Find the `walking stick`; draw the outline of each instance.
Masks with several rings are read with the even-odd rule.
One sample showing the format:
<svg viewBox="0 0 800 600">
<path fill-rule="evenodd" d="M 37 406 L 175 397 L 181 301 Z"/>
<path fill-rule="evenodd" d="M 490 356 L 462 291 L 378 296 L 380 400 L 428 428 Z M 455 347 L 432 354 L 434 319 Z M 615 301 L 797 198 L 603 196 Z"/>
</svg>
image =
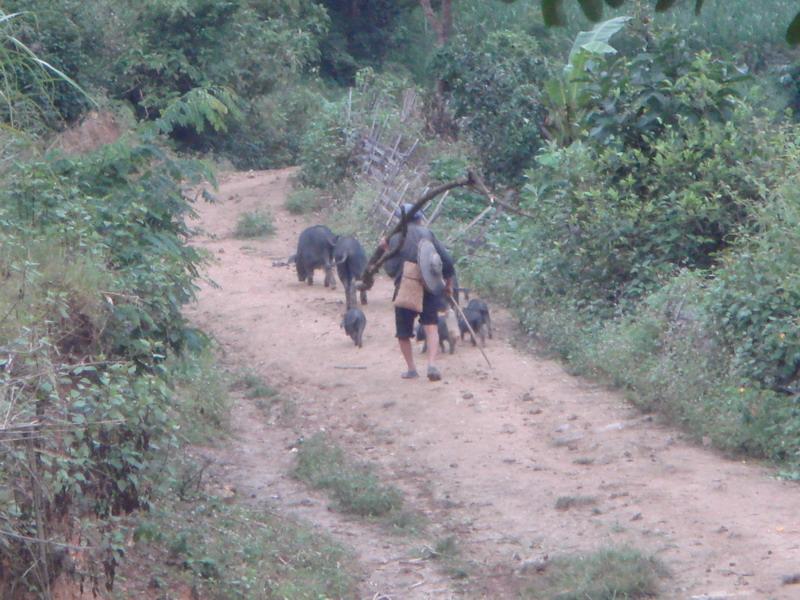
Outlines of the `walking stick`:
<svg viewBox="0 0 800 600">
<path fill-rule="evenodd" d="M 450 303 L 455 309 L 467 326 L 468 329 L 474 340 L 476 337 L 475 332 L 471 326 L 459 304 L 456 302 L 452 296 L 447 296 Z M 494 368 L 493 367 L 482 347 L 479 344 L 478 347 L 485 360 L 490 368 Z"/>
</svg>

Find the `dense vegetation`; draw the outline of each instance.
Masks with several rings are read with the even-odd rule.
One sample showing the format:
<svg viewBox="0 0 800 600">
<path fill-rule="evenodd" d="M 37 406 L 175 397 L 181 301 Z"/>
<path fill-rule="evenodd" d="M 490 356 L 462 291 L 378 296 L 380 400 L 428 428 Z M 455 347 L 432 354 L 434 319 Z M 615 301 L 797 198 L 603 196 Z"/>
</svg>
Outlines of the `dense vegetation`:
<svg viewBox="0 0 800 600">
<path fill-rule="evenodd" d="M 547 29 L 538 1 L 391 2 L 315 0 L 6 0 L 1 18 L 3 91 L 0 102 L 0 416 L 4 415 L 0 437 L 0 596 L 42 593 L 72 561 L 66 550 L 82 547 L 80 563 L 69 567 L 91 587 L 111 586 L 124 552 L 124 515 L 150 508 L 154 523 L 164 522 L 163 501 L 181 488 L 170 451 L 183 442 L 182 415 L 200 401 L 207 419 L 220 420 L 225 407 L 212 397 L 181 393 L 183 380 L 196 378 L 206 339 L 183 320 L 180 307 L 192 298 L 202 255 L 187 245 L 192 204 L 185 189 L 213 174 L 197 155 L 248 169 L 300 164 L 303 185 L 289 201 L 294 212 L 317 209 L 320 196 L 335 197 L 333 217 L 350 230 L 365 226 L 377 183 L 361 176 L 353 158 L 364 132 L 377 122 L 388 136 L 419 142 L 412 166 L 432 181 L 452 179 L 473 165 L 526 215 L 494 211 L 469 243 L 457 242 L 461 272 L 489 295 L 510 301 L 526 328 L 575 365 L 628 388 L 635 403 L 660 411 L 725 449 L 780 461 L 789 477 L 800 469 L 800 256 L 800 198 L 797 193 L 799 66 L 783 35 L 797 8 L 789 0 L 766 0 L 756 14 L 746 0 L 704 3 L 701 21 L 679 6 L 656 16 L 653 1 L 607 2 L 600 31 L 577 37 L 591 26 L 576 2 L 561 3 L 567 28 Z M 89 153 L 59 151 L 58 135 L 91 113 L 112 114 L 122 133 Z M 437 228 L 455 232 L 484 209 L 482 197 L 463 190 L 450 195 Z M 175 545 L 200 580 L 224 557 Z M 242 226 L 241 235 L 267 235 L 270 215 L 255 214 Z M 313 588 L 316 595 L 345 593 L 347 582 L 337 581 L 335 589 Z M 212 502 L 202 518 L 216 518 L 222 509 Z"/>
<path fill-rule="evenodd" d="M 456 3 L 453 30 L 445 45 L 429 35 L 424 65 L 415 51 L 399 49 L 395 56 L 408 70 L 392 68 L 361 77 L 347 99 L 327 106 L 325 126 L 307 130 L 302 175 L 307 185 L 326 186 L 355 174 L 350 159 L 361 132 L 377 119 L 391 132 L 422 139 L 414 167 L 438 181 L 454 177 L 476 163 L 499 194 L 511 192 L 526 217 L 504 212 L 480 236 L 459 247 L 461 271 L 492 296 L 508 300 L 527 329 L 581 370 L 595 373 L 631 390 L 631 399 L 648 409 L 659 410 L 720 447 L 784 462 L 787 476 L 796 476 L 800 455 L 800 347 L 796 340 L 798 299 L 793 239 L 797 233 L 797 197 L 792 179 L 797 171 L 795 52 L 785 45 L 783 34 L 797 7 L 777 0 L 751 15 L 747 2 L 706 3 L 701 22 L 688 10 L 656 15 L 652 3 L 636 2 L 605 10 L 606 21 L 592 34 L 578 7 L 563 2 L 570 30 L 545 30 L 537 6 L 521 3 Z M 340 224 L 364 223 L 378 189 L 357 175 L 338 195 L 347 200 Z M 447 201 L 447 215 L 436 223 L 446 237 L 478 213 L 485 203 L 479 196 L 460 192 Z M 402 114 L 399 92 L 417 85 L 427 108 L 411 116 Z M 432 96 L 442 94 L 451 123 L 443 129 Z M 412 13 L 405 22 L 410 33 L 424 20 Z"/>
<path fill-rule="evenodd" d="M 288 123 L 303 110 L 304 87 L 290 103 L 276 100 L 317 54 L 317 41 L 327 21 L 324 10 L 312 3 L 288 2 L 285 7 L 254 2 L 5 2 L 1 18 L 3 91 L 1 102 L 0 267 L 0 428 L 0 597 L 49 597 L 61 573 L 69 573 L 88 591 L 112 588 L 137 523 L 124 518 L 135 511 L 153 510 L 153 519 L 169 520 L 176 500 L 186 500 L 186 466 L 175 448 L 225 420 L 225 391 L 206 358 L 207 339 L 184 320 L 181 307 L 193 298 L 203 256 L 188 244 L 194 184 L 214 179 L 208 165 L 181 156 L 180 150 L 212 150 L 246 163 L 258 154 L 280 165 L 297 153 Z M 214 544 L 181 549 L 177 540 L 162 536 L 158 539 L 183 561 L 197 589 L 222 589 L 227 597 L 252 597 L 249 586 L 264 585 L 264 568 L 254 568 L 277 550 L 264 541 L 243 540 L 252 550 L 230 566 Z M 91 110 L 115 114 L 108 127 L 90 132 L 92 151 L 75 154 L 74 138 L 56 134 Z M 297 592 L 310 595 L 347 595 L 349 577 L 344 573 Z M 296 588 L 289 562 L 286 569 L 268 574 L 268 584 L 279 597 Z M 197 516 L 228 525 L 230 509 L 212 505 Z M 324 571 L 337 564 L 341 550 L 325 547 L 315 565 Z M 267 233 L 271 224 L 261 215 L 256 234 Z M 265 127 L 285 136 L 283 141 L 264 133 Z M 301 544 L 288 538 L 275 545 Z M 239 534 L 231 520 L 229 536 Z M 235 153 L 225 154 L 234 138 Z"/>
</svg>

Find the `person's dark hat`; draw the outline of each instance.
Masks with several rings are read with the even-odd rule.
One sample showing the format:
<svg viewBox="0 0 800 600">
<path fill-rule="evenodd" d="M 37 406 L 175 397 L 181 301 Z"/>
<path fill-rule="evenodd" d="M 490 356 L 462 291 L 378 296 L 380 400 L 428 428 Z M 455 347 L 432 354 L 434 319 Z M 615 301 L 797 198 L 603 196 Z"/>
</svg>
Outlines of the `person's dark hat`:
<svg viewBox="0 0 800 600">
<path fill-rule="evenodd" d="M 403 203 L 395 209 L 394 216 L 398 218 L 402 218 L 403 213 L 407 214 L 410 213 L 414 206 L 414 204 L 410 203 Z M 419 210 L 408 220 L 411 222 L 415 222 L 420 221 L 425 218 L 423 211 Z"/>
</svg>

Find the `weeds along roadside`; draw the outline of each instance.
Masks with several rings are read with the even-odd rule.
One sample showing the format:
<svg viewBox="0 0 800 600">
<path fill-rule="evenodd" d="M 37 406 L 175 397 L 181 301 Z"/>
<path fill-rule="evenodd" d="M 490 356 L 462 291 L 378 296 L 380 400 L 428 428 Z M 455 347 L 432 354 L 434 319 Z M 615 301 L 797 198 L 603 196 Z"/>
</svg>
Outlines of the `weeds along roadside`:
<svg viewBox="0 0 800 600">
<path fill-rule="evenodd" d="M 301 435 L 292 449 L 296 453 L 291 476 L 314 489 L 322 491 L 331 498 L 330 509 L 363 519 L 368 523 L 377 525 L 391 533 L 415 539 L 426 534 L 427 522 L 423 514 L 414 508 L 407 505 L 404 492 L 397 487 L 382 481 L 381 473 L 373 463 L 356 460 L 350 455 L 325 432 L 316 432 L 307 437 Z M 269 423 L 291 424 L 296 414 L 295 400 L 269 384 L 259 374 L 246 370 L 238 374 L 232 388 L 255 405 Z"/>
<path fill-rule="evenodd" d="M 175 593 L 187 592 L 204 597 L 253 599 L 268 598 L 348 598 L 355 594 L 354 560 L 349 551 L 323 534 L 293 519 L 282 516 L 266 508 L 237 503 L 226 491 L 207 484 L 205 477 L 206 464 L 197 461 L 192 454 L 179 451 L 168 462 L 160 501 L 130 519 L 128 556 L 116 588 L 117 598 L 139 598 L 147 589 Z M 242 394 L 270 415 L 271 404 L 278 401 L 278 392 L 253 372 L 227 373 L 218 362 L 213 352 L 207 351 L 176 362 L 175 394 L 180 403 L 176 413 L 181 439 L 190 444 L 209 444 L 226 443 L 231 393 Z"/>
<path fill-rule="evenodd" d="M 0 597 L 51 597 L 54 590 L 81 584 L 85 590 L 125 592 L 132 579 L 118 580 L 141 544 L 171 567 L 157 577 L 172 578 L 225 597 L 262 598 L 266 591 L 290 597 L 345 597 L 352 578 L 338 567 L 344 551 L 327 541 L 314 542 L 300 525 L 274 521 L 272 516 L 227 505 L 196 487 L 202 468 L 185 461 L 180 448 L 216 436 L 227 420 L 227 383 L 218 379 L 205 336 L 188 325 L 180 308 L 194 297 L 194 281 L 204 258 L 186 243 L 191 232 L 184 219 L 193 210 L 180 185 L 212 178 L 202 163 L 175 159 L 148 131 L 132 134 L 78 159 L 29 151 L 32 159 L 4 166 L 4 183 L 0 190 L 0 440 L 3 454 L 0 463 Z M 204 541 L 194 541 L 184 552 L 169 532 L 191 539 L 204 531 Z M 157 539 L 146 533 L 149 522 L 165 535 Z M 275 558 L 285 553 L 298 559 L 282 563 Z M 152 564 L 144 560 L 139 577 Z M 205 523 L 196 531 L 191 523 Z"/>
<path fill-rule="evenodd" d="M 0 510 L 4 523 L 0 556 L 3 568 L 2 594 L 11 596 L 24 590 L 48 596 L 52 583 L 70 565 L 90 589 L 111 585 L 123 551 L 117 517 L 150 506 L 156 496 L 163 458 L 177 442 L 171 408 L 170 372 L 166 357 L 197 350 L 204 337 L 185 323 L 180 307 L 194 296 L 194 279 L 202 257 L 185 243 L 190 231 L 183 219 L 193 211 L 178 183 L 210 178 L 210 173 L 200 163 L 178 160 L 164 152 L 152 135 L 132 134 L 81 158 L 41 154 L 31 147 L 29 159 L 6 166 L 0 196 L 0 270 L 4 282 L 0 289 L 0 370 L 3 459 L 0 469 Z"/>
</svg>

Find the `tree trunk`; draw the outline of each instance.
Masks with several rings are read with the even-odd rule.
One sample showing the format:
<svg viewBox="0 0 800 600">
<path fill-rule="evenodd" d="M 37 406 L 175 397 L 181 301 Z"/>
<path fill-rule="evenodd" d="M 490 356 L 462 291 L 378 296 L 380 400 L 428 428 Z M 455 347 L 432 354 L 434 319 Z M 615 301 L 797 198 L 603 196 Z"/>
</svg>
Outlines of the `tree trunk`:
<svg viewBox="0 0 800 600">
<path fill-rule="evenodd" d="M 438 16 L 431 3 L 431 0 L 418 0 L 426 18 L 436 35 L 436 45 L 440 48 L 447 44 L 451 36 L 453 27 L 452 0 L 440 0 L 440 12 Z M 453 136 L 455 132 L 452 120 L 447 113 L 444 93 L 445 85 L 443 80 L 438 79 L 436 83 L 436 91 L 434 101 L 428 123 L 433 130 L 442 135 Z"/>
<path fill-rule="evenodd" d="M 449 40 L 451 36 L 453 23 L 452 10 L 452 0 L 442 0 L 441 12 L 442 34 L 442 44 L 446 44 Z"/>
<path fill-rule="evenodd" d="M 449 39 L 452 32 L 452 0 L 441 0 L 440 14 L 438 16 L 431 3 L 431 0 L 419 0 L 421 7 L 426 18 L 436 34 L 437 44 L 440 47 L 446 44 Z"/>
</svg>

